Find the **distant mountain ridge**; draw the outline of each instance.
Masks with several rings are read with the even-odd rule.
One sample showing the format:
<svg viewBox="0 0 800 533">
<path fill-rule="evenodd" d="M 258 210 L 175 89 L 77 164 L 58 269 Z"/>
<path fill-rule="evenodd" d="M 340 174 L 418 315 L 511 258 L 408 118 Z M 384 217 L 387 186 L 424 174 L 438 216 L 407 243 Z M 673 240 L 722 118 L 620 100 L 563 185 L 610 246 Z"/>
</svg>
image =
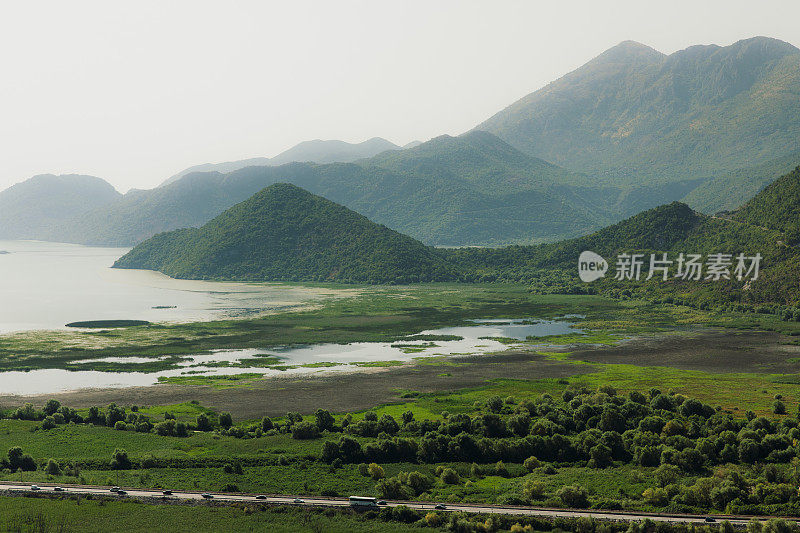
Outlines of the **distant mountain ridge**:
<svg viewBox="0 0 800 533">
<path fill-rule="evenodd" d="M 415 146 L 413 142 L 403 147 L 396 145 L 385 139 L 379 137 L 375 137 L 359 143 L 350 143 L 338 140 L 312 140 L 302 142 L 271 158 L 265 157 L 260 157 L 220 163 L 208 163 L 194 166 L 186 169 L 172 176 L 163 182 L 161 186 L 167 185 L 176 181 L 186 175 L 197 172 L 217 172 L 226 173 L 250 166 L 278 166 L 293 162 L 312 162 L 317 163 L 350 162 L 365 158 L 371 157 L 387 150 L 397 150 Z"/>
<path fill-rule="evenodd" d="M 35 176 L 0 192 L 0 239 L 41 239 L 55 226 L 65 224 L 89 209 L 107 205 L 123 196 L 112 185 L 97 177 L 76 174 L 62 175 L 45 174 Z"/>
<path fill-rule="evenodd" d="M 764 37 L 756 37 L 725 46 L 693 46 L 667 56 L 642 44 L 626 41 L 608 50 L 581 67 L 516 102 L 476 127 L 494 134 L 520 150 L 568 169 L 604 178 L 608 184 L 639 183 L 653 180 L 665 182 L 695 178 L 707 178 L 763 163 L 800 149 L 800 50 L 785 42 Z"/>
</svg>

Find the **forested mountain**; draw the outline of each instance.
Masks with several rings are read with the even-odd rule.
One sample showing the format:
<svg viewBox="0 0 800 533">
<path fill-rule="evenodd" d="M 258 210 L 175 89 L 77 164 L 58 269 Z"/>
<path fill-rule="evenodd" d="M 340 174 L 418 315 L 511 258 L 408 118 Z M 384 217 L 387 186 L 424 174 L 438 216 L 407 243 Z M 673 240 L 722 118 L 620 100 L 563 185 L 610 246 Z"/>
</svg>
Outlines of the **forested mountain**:
<svg viewBox="0 0 800 533">
<path fill-rule="evenodd" d="M 292 162 L 312 162 L 317 163 L 350 162 L 365 158 L 371 157 L 387 150 L 399 150 L 410 146 L 400 147 L 383 138 L 375 137 L 359 143 L 350 143 L 338 140 L 314 140 L 302 142 L 271 158 L 263 157 L 220 163 L 208 163 L 194 166 L 184 170 L 168 178 L 161 186 L 168 185 L 189 174 L 196 172 L 216 172 L 225 173 L 251 166 L 277 166 Z"/>
<path fill-rule="evenodd" d="M 734 211 L 756 195 L 759 191 L 781 176 L 785 175 L 800 164 L 800 150 L 756 166 L 741 169 L 721 175 L 711 180 L 703 182 L 686 195 L 682 200 L 693 208 L 708 214 L 712 214 L 724 211 Z"/>
<path fill-rule="evenodd" d="M 158 270 L 174 277 L 194 279 L 263 280 L 357 281 L 373 283 L 431 281 L 453 279 L 455 269 L 442 259 L 438 251 L 410 238 L 370 221 L 365 217 L 342 206 L 289 184 L 273 184 L 247 200 L 229 209 L 199 229 L 184 229 L 158 235 L 137 246 L 114 264 L 115 268 L 138 268 Z"/>
<path fill-rule="evenodd" d="M 779 231 L 791 233 L 791 237 L 800 236 L 800 165 L 793 171 L 773 182 L 740 209 L 733 213 L 732 218 L 743 223 L 761 226 Z"/>
<path fill-rule="evenodd" d="M 491 132 L 520 150 L 568 169 L 602 177 L 611 184 L 708 178 L 770 161 L 800 149 L 800 50 L 785 42 L 764 37 L 756 37 L 725 46 L 693 46 L 667 56 L 642 44 L 628 41 L 615 46 L 576 70 L 523 98 L 476 127 Z"/>
<path fill-rule="evenodd" d="M 0 239 L 42 239 L 51 227 L 62 224 L 91 208 L 108 204 L 122 196 L 110 184 L 99 178 L 81 175 L 52 175 L 48 174 L 35 176 L 0 192 Z"/>
<path fill-rule="evenodd" d="M 273 183 L 289 182 L 342 204 L 374 220 L 429 244 L 457 246 L 551 241 L 584 234 L 623 217 L 673 199 L 676 189 L 683 195 L 697 185 L 690 181 L 668 186 L 598 187 L 591 177 L 572 173 L 541 160 L 526 155 L 487 132 L 472 132 L 458 137 L 441 136 L 413 148 L 388 152 L 353 163 L 312 164 L 294 163 L 277 167 L 248 167 L 227 174 L 197 173 L 151 191 L 134 191 L 108 207 L 90 212 L 64 227 L 54 239 L 85 244 L 133 245 L 159 232 L 201 225 L 231 206 Z"/>
<path fill-rule="evenodd" d="M 136 247 L 118 262 L 119 267 L 156 269 L 176 277 L 266 280 L 324 280 L 400 283 L 412 280 L 490 281 L 531 283 L 533 290 L 577 292 L 589 291 L 619 295 L 623 293 L 708 305 L 800 304 L 800 247 L 800 230 L 796 229 L 800 207 L 800 167 L 774 183 L 732 215 L 732 219 L 717 219 L 698 213 L 679 201 L 651 209 L 583 237 L 550 244 L 488 248 L 435 249 L 374 223 L 344 207 L 290 185 L 272 185 L 198 229 L 184 229 L 158 235 Z M 679 254 L 700 254 L 704 262 L 713 254 L 748 255 L 762 254 L 761 271 L 758 280 L 737 280 L 730 265 L 730 279 L 689 281 L 677 279 L 645 281 L 650 253 L 662 255 L 666 251 L 674 262 Z M 602 255 L 612 266 L 606 278 L 589 285 L 577 279 L 577 258 L 586 249 Z M 642 280 L 634 282 L 613 280 L 616 256 L 621 253 L 643 253 Z M 418 257 L 418 269 L 411 271 L 402 266 L 408 257 Z M 370 260 L 381 264 L 381 269 L 369 270 Z M 360 245 L 353 247 L 341 242 L 348 239 Z M 366 251 L 358 260 L 360 247 Z"/>
</svg>

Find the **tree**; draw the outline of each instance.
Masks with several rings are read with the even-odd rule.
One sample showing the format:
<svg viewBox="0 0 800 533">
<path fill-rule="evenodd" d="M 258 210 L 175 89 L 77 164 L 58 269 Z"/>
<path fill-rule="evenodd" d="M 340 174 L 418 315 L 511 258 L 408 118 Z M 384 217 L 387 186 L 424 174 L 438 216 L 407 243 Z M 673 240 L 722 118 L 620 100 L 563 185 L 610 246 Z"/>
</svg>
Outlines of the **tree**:
<svg viewBox="0 0 800 533">
<path fill-rule="evenodd" d="M 61 470 L 59 465 L 53 458 L 49 459 L 45 468 L 45 472 L 50 475 L 58 476 L 61 475 Z"/>
<path fill-rule="evenodd" d="M 385 475 L 384 470 L 381 466 L 375 463 L 371 463 L 368 467 L 368 473 L 373 479 L 378 480 L 383 479 Z"/>
<path fill-rule="evenodd" d="M 395 419 L 386 413 L 379 418 L 377 425 L 377 429 L 379 433 L 384 432 L 390 435 L 395 435 L 399 430 L 399 426 Z"/>
<path fill-rule="evenodd" d="M 458 474 L 453 468 L 447 467 L 442 470 L 440 477 L 441 481 L 447 484 L 457 484 L 461 481 Z"/>
<path fill-rule="evenodd" d="M 202 413 L 197 416 L 196 421 L 197 429 L 200 431 L 211 431 L 212 427 L 209 417 L 204 413 Z"/>
<path fill-rule="evenodd" d="M 781 415 L 786 414 L 786 408 L 785 404 L 781 401 L 780 400 L 776 400 L 773 404 L 772 410 L 774 414 L 776 414 Z"/>
<path fill-rule="evenodd" d="M 219 415 L 219 424 L 221 428 L 227 429 L 231 427 L 233 423 L 231 414 L 228 412 L 224 412 Z"/>
<path fill-rule="evenodd" d="M 403 424 L 406 425 L 413 421 L 414 420 L 414 416 L 413 412 L 409 410 L 410 411 L 407 411 L 403 412 L 402 417 Z"/>
<path fill-rule="evenodd" d="M 333 428 L 335 421 L 334 417 L 331 415 L 329 411 L 322 409 L 318 409 L 315 414 L 316 425 L 320 431 L 331 430 Z"/>
<path fill-rule="evenodd" d="M 531 456 L 526 459 L 523 463 L 523 467 L 529 472 L 531 472 L 535 469 L 541 466 L 541 462 L 535 456 Z"/>
<path fill-rule="evenodd" d="M 115 449 L 115 450 L 112 456 L 111 467 L 112 469 L 121 470 L 131 469 L 131 462 L 126 451 L 123 449 Z"/>
<path fill-rule="evenodd" d="M 43 430 L 47 430 L 55 428 L 57 424 L 56 423 L 54 417 L 50 416 L 47 416 L 42 422 L 41 426 Z"/>
<path fill-rule="evenodd" d="M 274 428 L 274 425 L 272 421 L 269 417 L 265 416 L 266 417 L 263 417 L 261 422 L 262 432 L 266 432 Z"/>
<path fill-rule="evenodd" d="M 556 494 L 559 499 L 561 499 L 564 504 L 572 508 L 583 508 L 588 507 L 589 502 L 588 499 L 588 492 L 583 487 L 577 486 L 564 486 L 558 490 Z"/>
<path fill-rule="evenodd" d="M 58 411 L 61 406 L 60 402 L 54 399 L 50 399 L 46 404 L 43 410 L 46 415 L 50 416 L 54 414 Z"/>
<path fill-rule="evenodd" d="M 522 493 L 525 498 L 530 501 L 542 499 L 545 493 L 545 487 L 543 483 L 538 480 L 530 479 L 525 481 L 522 488 Z"/>
<path fill-rule="evenodd" d="M 301 440 L 306 439 L 314 439 L 319 437 L 319 431 L 316 425 L 309 422 L 302 422 L 292 426 L 292 438 Z"/>
</svg>

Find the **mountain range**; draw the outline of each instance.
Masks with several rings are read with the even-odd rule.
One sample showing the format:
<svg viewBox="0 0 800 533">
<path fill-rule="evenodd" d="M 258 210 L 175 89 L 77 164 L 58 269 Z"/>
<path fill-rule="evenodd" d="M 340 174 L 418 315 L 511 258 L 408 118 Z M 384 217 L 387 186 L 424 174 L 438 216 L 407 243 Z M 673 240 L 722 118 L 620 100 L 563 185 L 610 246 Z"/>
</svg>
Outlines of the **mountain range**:
<svg viewBox="0 0 800 533">
<path fill-rule="evenodd" d="M 735 279 L 687 281 L 672 278 L 644 283 L 613 280 L 613 274 L 591 286 L 591 290 L 606 292 L 621 291 L 650 292 L 718 305 L 733 302 L 797 304 L 800 299 L 800 290 L 795 281 L 800 269 L 800 233 L 797 222 L 800 211 L 800 166 L 765 189 L 726 220 L 701 214 L 679 201 L 651 209 L 586 236 L 557 243 L 497 248 L 435 249 L 375 223 L 345 207 L 289 184 L 274 184 L 228 210 L 200 228 L 188 228 L 160 234 L 135 247 L 114 265 L 118 268 L 140 268 L 157 270 L 179 278 L 260 281 L 338 281 L 379 283 L 406 283 L 412 281 L 495 281 L 535 283 L 545 277 L 551 290 L 570 286 L 586 291 L 589 286 L 577 281 L 576 261 L 583 250 L 595 251 L 614 264 L 614 257 L 621 252 L 645 254 L 671 252 L 673 261 L 678 254 L 761 254 L 761 277 L 751 281 Z"/>
<path fill-rule="evenodd" d="M 375 137 L 359 143 L 350 143 L 339 140 L 316 140 L 304 141 L 281 153 L 271 158 L 259 157 L 235 161 L 219 163 L 208 163 L 190 167 L 172 176 L 163 182 L 162 186 L 172 183 L 188 174 L 196 172 L 216 172 L 225 173 L 251 166 L 277 166 L 292 162 L 312 162 L 317 163 L 350 162 L 360 159 L 371 157 L 385 151 L 401 149 L 416 146 L 421 143 L 414 141 L 402 147 L 380 137 Z"/>
<path fill-rule="evenodd" d="M 800 149 L 800 51 L 789 43 L 764 37 L 756 37 L 725 46 L 695 46 L 667 55 L 639 43 L 627 41 L 615 46 L 576 70 L 521 99 L 477 126 L 478 130 L 489 131 L 524 152 L 570 169 L 599 177 L 613 184 L 708 178 L 766 162 Z"/>
<path fill-rule="evenodd" d="M 583 235 L 647 209 L 678 200 L 701 212 L 733 211 L 779 176 L 800 163 L 800 51 L 786 42 L 759 36 L 726 46 L 694 46 L 667 56 L 642 44 L 625 41 L 549 85 L 525 97 L 461 136 L 443 136 L 403 149 L 379 137 L 356 145 L 337 141 L 308 141 L 274 157 L 191 167 L 152 190 L 133 190 L 122 197 L 98 190 L 97 198 L 86 198 L 82 183 L 74 183 L 78 202 L 58 188 L 35 188 L 35 183 L 14 186 L 29 190 L 28 196 L 0 193 L 0 216 L 8 217 L 1 225 L 6 235 L 96 245 L 131 246 L 163 231 L 200 226 L 272 183 L 293 183 L 430 245 L 456 246 L 551 242 Z M 37 205 L 48 206 L 41 215 Z"/>
</svg>

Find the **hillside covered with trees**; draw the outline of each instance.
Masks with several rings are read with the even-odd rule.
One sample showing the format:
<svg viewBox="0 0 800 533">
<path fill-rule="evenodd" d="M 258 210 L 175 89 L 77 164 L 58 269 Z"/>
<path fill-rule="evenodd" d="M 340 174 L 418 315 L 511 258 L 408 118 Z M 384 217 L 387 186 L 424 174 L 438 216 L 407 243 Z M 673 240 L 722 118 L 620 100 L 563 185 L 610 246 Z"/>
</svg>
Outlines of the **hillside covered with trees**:
<svg viewBox="0 0 800 533">
<path fill-rule="evenodd" d="M 437 250 L 428 247 L 411 238 L 374 223 L 363 216 L 335 203 L 288 184 L 275 184 L 264 189 L 249 199 L 235 206 L 202 227 L 178 230 L 160 234 L 139 245 L 117 261 L 113 267 L 158 270 L 173 277 L 195 279 L 211 278 L 233 280 L 337 281 L 379 283 L 402 283 L 453 279 L 455 269 L 445 261 Z"/>
</svg>

